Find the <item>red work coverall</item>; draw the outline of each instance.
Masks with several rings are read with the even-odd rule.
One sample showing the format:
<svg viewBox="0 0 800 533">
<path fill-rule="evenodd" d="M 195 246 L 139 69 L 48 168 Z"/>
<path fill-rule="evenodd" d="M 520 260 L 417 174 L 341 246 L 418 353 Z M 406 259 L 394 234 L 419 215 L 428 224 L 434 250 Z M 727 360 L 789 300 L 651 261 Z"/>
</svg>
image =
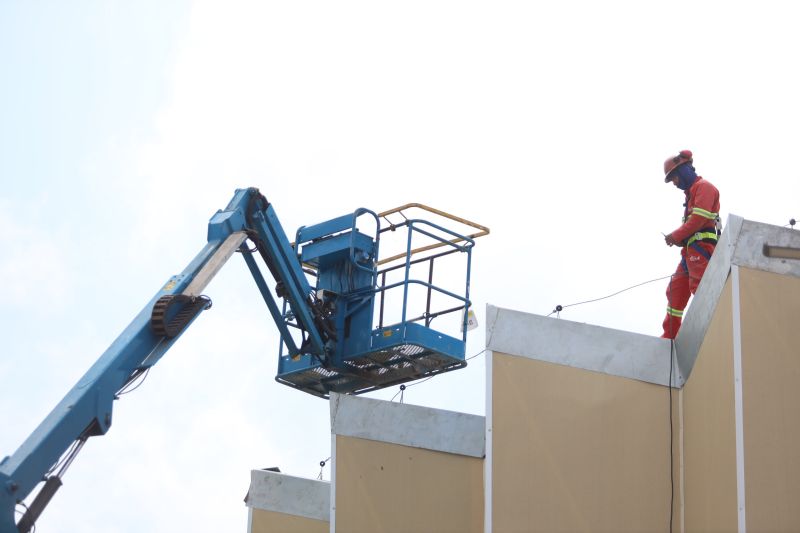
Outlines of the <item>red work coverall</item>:
<svg viewBox="0 0 800 533">
<path fill-rule="evenodd" d="M 674 240 L 684 244 L 681 253 L 681 261 L 671 279 L 666 291 L 668 303 L 667 312 L 663 324 L 663 337 L 674 339 L 681 325 L 683 313 L 691 296 L 695 293 L 713 252 L 717 241 L 716 222 L 720 208 L 719 199 L 719 192 L 715 186 L 698 176 L 695 182 L 686 192 L 686 205 L 683 225 L 671 233 Z"/>
</svg>

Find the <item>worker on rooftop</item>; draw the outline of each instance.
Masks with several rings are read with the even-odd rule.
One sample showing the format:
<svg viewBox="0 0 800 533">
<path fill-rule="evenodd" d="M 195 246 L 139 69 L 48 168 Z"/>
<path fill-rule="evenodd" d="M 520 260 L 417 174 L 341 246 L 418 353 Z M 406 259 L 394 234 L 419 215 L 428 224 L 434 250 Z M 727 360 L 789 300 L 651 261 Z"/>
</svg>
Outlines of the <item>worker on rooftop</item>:
<svg viewBox="0 0 800 533">
<path fill-rule="evenodd" d="M 666 291 L 668 303 L 666 316 L 663 322 L 663 338 L 675 339 L 680 327 L 684 311 L 691 295 L 695 293 L 715 248 L 718 239 L 720 226 L 719 217 L 719 192 L 716 187 L 696 174 L 693 164 L 693 153 L 688 150 L 682 150 L 678 155 L 668 158 L 664 163 L 665 183 L 671 183 L 685 192 L 683 224 L 678 228 L 665 236 L 665 243 L 670 246 L 681 246 L 681 260 L 676 271 L 671 277 Z"/>
</svg>

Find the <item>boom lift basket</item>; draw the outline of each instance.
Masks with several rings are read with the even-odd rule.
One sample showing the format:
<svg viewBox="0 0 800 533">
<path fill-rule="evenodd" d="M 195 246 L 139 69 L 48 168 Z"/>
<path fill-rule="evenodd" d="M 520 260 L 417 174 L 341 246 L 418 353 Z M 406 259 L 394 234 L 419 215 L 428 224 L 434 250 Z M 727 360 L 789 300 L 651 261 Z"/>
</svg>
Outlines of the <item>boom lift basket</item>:
<svg viewBox="0 0 800 533">
<path fill-rule="evenodd" d="M 281 342 L 277 381 L 327 399 L 330 392 L 358 394 L 466 367 L 465 355 L 467 311 L 470 307 L 469 292 L 471 256 L 475 238 L 488 234 L 488 228 L 420 204 L 408 204 L 373 216 L 377 225 L 373 239 L 356 229 L 356 219 L 369 211 L 359 210 L 345 222 L 342 218 L 298 231 L 295 246 L 320 300 L 331 307 L 336 318 L 338 336 L 335 346 L 326 358 L 310 354 L 288 355 L 285 343 Z M 284 302 L 284 317 L 290 324 L 293 310 Z M 447 332 L 432 329 L 433 320 L 444 328 Z M 426 218 L 411 218 L 421 212 Z"/>
</svg>

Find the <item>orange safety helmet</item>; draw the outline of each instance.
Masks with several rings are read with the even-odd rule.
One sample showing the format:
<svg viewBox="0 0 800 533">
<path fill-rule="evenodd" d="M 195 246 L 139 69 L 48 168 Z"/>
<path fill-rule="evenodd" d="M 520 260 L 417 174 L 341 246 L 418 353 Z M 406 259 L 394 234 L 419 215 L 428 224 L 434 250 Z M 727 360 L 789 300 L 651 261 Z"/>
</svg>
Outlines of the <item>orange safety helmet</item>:
<svg viewBox="0 0 800 533">
<path fill-rule="evenodd" d="M 668 158 L 664 163 L 664 167 L 665 183 L 670 181 L 669 174 L 679 166 L 686 163 L 693 164 L 693 153 L 689 150 L 682 150 L 678 155 Z"/>
</svg>

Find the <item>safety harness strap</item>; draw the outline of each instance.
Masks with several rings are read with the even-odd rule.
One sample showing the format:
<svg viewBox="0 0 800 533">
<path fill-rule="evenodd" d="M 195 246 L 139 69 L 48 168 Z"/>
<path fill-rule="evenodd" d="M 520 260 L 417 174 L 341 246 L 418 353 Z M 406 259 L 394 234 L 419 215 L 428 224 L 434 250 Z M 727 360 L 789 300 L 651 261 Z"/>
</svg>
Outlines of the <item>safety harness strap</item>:
<svg viewBox="0 0 800 533">
<path fill-rule="evenodd" d="M 706 250 L 700 246 L 699 245 L 698 243 L 694 242 L 688 246 L 703 256 L 706 260 L 710 260 L 711 258 L 711 253 Z"/>
<path fill-rule="evenodd" d="M 686 244 L 687 247 L 698 241 L 716 244 L 718 239 L 718 236 L 715 228 L 711 228 L 699 231 L 689 237 Z"/>
<path fill-rule="evenodd" d="M 690 237 L 687 242 L 687 246 L 691 246 L 693 244 L 698 241 L 704 242 L 708 242 L 716 244 L 718 238 L 716 232 L 697 232 Z"/>
</svg>

